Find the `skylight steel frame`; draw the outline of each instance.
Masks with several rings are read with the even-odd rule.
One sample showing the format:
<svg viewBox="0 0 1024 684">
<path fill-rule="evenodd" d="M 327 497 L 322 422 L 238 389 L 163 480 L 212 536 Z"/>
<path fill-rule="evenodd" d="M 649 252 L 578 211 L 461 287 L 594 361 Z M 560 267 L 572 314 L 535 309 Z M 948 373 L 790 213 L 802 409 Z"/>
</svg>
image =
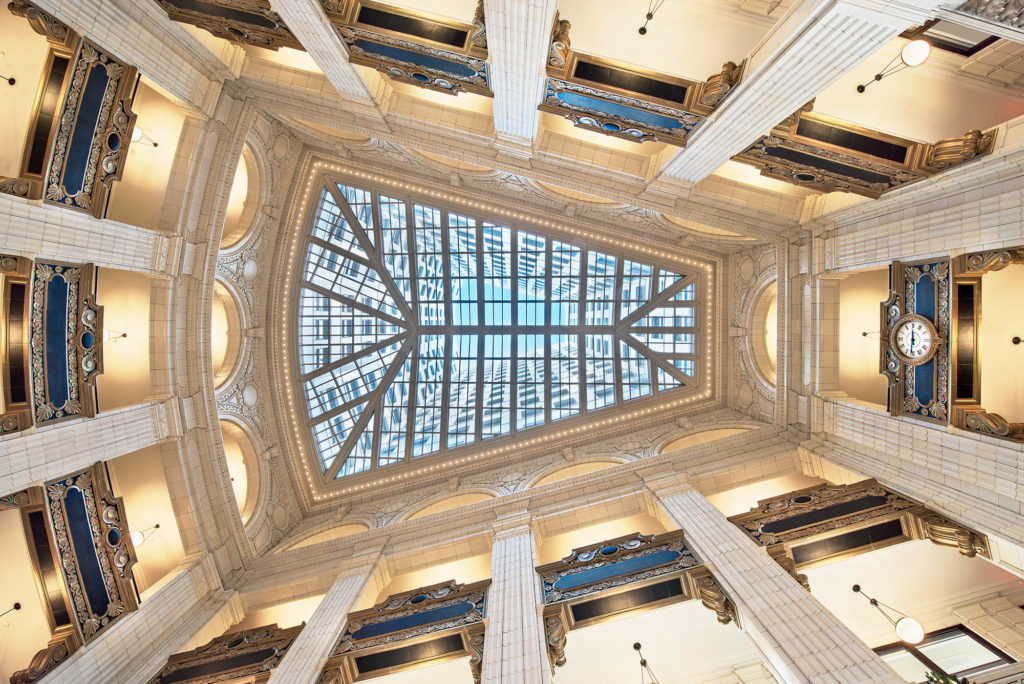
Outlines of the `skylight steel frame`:
<svg viewBox="0 0 1024 684">
<path fill-rule="evenodd" d="M 319 458 L 326 482 L 338 478 L 372 420 L 372 449 L 367 466 L 357 469 L 353 474 L 420 457 L 476 447 L 562 422 L 553 419 L 552 372 L 552 340 L 554 335 L 566 335 L 574 346 L 576 410 L 562 421 L 580 420 L 625 404 L 623 350 L 628 348 L 647 363 L 647 394 L 628 403 L 700 389 L 704 362 L 700 354 L 709 331 L 701 326 L 705 314 L 706 272 L 697 266 L 683 274 L 679 266 L 530 226 L 521 227 L 425 197 L 407 196 L 387 188 L 324 175 L 320 180 L 306 226 L 304 269 L 297 296 L 305 290 L 399 328 L 399 332 L 300 374 L 301 394 L 306 397 L 306 382 L 376 353 L 398 347 L 384 375 L 372 390 L 306 420 L 310 430 L 363 404 L 361 412 L 333 459 Z M 441 372 L 451 374 L 454 342 L 464 336 L 476 336 L 477 356 L 471 427 L 467 440 L 450 442 L 453 382 L 449 376 L 431 403 L 440 402 L 436 449 L 415 453 L 418 437 L 417 413 L 421 363 L 427 359 L 420 347 L 424 334 L 443 338 Z M 329 250 L 341 258 L 374 270 L 400 317 L 310 281 L 310 246 Z M 521 390 L 517 346 L 522 336 L 543 336 L 543 420 L 520 429 L 517 417 Z M 495 383 L 485 381 L 485 336 L 508 336 L 508 355 L 506 391 L 507 403 L 498 418 L 509 427 L 495 435 L 484 435 L 485 391 L 495 392 Z M 381 464 L 386 395 L 409 361 L 401 459 Z M 587 353 L 588 336 L 610 336 L 614 402 L 593 408 L 588 397 L 588 368 L 593 357 Z M 614 293 L 611 302 L 611 325 L 587 324 L 587 304 L 608 301 L 588 299 L 589 275 L 590 260 L 596 255 L 606 262 L 614 260 Z M 439 217 L 441 273 L 421 273 L 416 230 L 432 230 L 416 224 L 416 206 L 437 210 Z M 313 235 L 322 208 L 325 189 L 354 238 L 358 253 Z M 623 272 L 627 260 L 650 268 L 647 300 L 623 316 Z M 543 325 L 520 325 L 519 280 L 543 278 Z M 403 232 L 407 250 L 409 302 L 385 263 L 395 251 L 385 251 L 384 230 Z M 435 325 L 420 325 L 421 278 L 443 282 L 443 323 Z M 475 322 L 455 324 L 453 280 L 475 280 Z M 692 352 L 659 353 L 632 334 L 690 334 Z M 637 323 L 661 307 L 689 308 L 693 326 L 637 327 Z M 456 254 L 475 254 L 474 269 L 453 272 L 453 230 L 472 227 L 473 249 Z M 508 249 L 504 265 L 485 261 L 485 229 L 494 226 L 506 234 Z M 342 184 L 369 192 L 372 226 L 364 226 L 337 185 Z M 391 198 L 404 212 L 404 226 L 384 228 L 380 197 Z M 528 272 L 521 271 L 519 253 L 523 235 L 544 247 Z M 552 324 L 553 301 L 576 305 L 575 323 Z M 485 281 L 500 277 L 508 280 L 508 299 L 492 300 L 485 298 Z M 487 303 L 507 302 L 508 322 L 490 323 Z M 558 252 L 575 273 L 555 275 L 554 253 Z M 556 300 L 552 285 L 557 276 L 574 296 L 562 291 Z M 672 360 L 690 361 L 692 375 L 682 371 Z M 679 386 L 662 389 L 662 373 Z M 660 291 L 662 278 L 678 276 L 674 283 Z M 297 340 L 300 358 L 305 358 L 307 341 Z M 674 298 L 692 285 L 689 301 Z M 452 226 L 454 217 L 468 219 L 468 225 Z M 543 260 L 542 276 L 535 266 Z"/>
</svg>

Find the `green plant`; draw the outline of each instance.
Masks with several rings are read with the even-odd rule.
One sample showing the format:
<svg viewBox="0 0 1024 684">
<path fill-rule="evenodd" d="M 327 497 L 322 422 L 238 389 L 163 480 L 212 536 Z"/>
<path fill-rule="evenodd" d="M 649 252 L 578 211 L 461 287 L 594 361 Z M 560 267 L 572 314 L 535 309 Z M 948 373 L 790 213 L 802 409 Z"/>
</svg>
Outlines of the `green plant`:
<svg viewBox="0 0 1024 684">
<path fill-rule="evenodd" d="M 957 678 L 957 677 L 945 674 L 940 674 L 933 672 L 929 672 L 927 675 L 927 680 L 928 684 L 972 684 L 965 678 Z"/>
</svg>

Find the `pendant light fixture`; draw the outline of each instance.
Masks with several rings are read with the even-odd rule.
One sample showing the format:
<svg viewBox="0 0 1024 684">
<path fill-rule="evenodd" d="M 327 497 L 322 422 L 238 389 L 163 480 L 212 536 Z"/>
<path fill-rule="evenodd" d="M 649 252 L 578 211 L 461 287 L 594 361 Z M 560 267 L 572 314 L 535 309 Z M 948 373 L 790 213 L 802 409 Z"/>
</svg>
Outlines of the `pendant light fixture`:
<svg viewBox="0 0 1024 684">
<path fill-rule="evenodd" d="M 919 644 L 924 638 L 925 634 L 922 625 L 915 619 L 869 596 L 862 591 L 859 583 L 852 586 L 853 592 L 863 594 L 875 608 L 892 624 L 897 635 L 901 640 L 909 644 Z M 895 620 L 886 610 L 900 616 Z"/>
<path fill-rule="evenodd" d="M 858 93 L 864 93 L 867 87 L 874 81 L 880 81 L 885 77 L 896 73 L 908 67 L 916 67 L 925 62 L 931 53 L 931 46 L 927 41 L 918 39 L 908 42 L 897 56 L 892 59 L 887 66 L 874 76 L 873 80 L 861 85 L 858 85 L 856 89 Z"/>
<path fill-rule="evenodd" d="M 133 546 L 137 547 L 141 545 L 154 534 L 156 530 L 160 528 L 160 524 L 158 523 L 150 527 L 143 530 L 132 530 L 130 534 Z"/>
</svg>

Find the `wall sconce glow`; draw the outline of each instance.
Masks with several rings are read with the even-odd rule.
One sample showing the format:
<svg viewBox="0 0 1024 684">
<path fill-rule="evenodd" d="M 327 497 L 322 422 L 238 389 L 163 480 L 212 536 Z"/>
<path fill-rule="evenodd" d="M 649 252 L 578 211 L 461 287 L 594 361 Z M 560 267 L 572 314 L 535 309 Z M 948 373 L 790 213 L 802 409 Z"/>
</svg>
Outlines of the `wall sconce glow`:
<svg viewBox="0 0 1024 684">
<path fill-rule="evenodd" d="M 159 522 L 156 524 L 143 530 L 132 530 L 130 534 L 133 546 L 137 547 L 141 545 L 154 534 L 156 530 L 160 528 Z"/>
<path fill-rule="evenodd" d="M 862 592 L 859 583 L 852 586 L 853 592 L 863 594 L 869 601 L 893 626 L 898 637 L 903 641 L 909 644 L 916 644 L 921 642 L 925 635 L 922 625 L 916 620 Z M 894 620 L 886 610 L 900 616 L 898 620 Z"/>
<path fill-rule="evenodd" d="M 872 82 L 879 81 L 908 67 L 917 67 L 924 63 L 930 55 L 931 46 L 926 40 L 914 40 L 907 43 L 898 55 L 891 60 L 883 69 L 874 76 L 872 81 L 856 86 L 857 93 L 864 93 L 866 89 Z"/>
</svg>

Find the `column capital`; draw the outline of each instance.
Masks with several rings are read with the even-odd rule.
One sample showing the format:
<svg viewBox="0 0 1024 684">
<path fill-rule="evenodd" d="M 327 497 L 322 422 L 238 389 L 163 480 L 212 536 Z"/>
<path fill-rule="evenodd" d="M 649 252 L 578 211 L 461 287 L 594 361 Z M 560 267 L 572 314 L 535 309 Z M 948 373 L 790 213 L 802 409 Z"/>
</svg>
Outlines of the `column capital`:
<svg viewBox="0 0 1024 684">
<path fill-rule="evenodd" d="M 637 470 L 636 474 L 643 483 L 655 496 L 660 497 L 694 489 L 694 485 L 690 482 L 686 473 L 676 471 L 671 463 Z"/>
<path fill-rule="evenodd" d="M 534 519 L 528 508 L 529 500 L 514 502 L 498 507 L 494 510 L 495 518 L 492 524 L 492 529 L 495 540 L 506 537 L 533 531 Z"/>
</svg>

